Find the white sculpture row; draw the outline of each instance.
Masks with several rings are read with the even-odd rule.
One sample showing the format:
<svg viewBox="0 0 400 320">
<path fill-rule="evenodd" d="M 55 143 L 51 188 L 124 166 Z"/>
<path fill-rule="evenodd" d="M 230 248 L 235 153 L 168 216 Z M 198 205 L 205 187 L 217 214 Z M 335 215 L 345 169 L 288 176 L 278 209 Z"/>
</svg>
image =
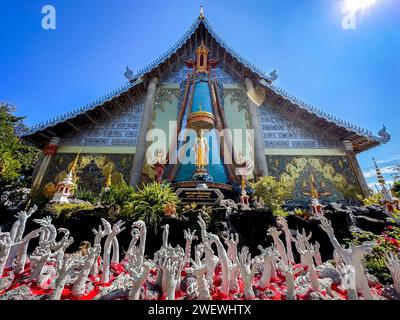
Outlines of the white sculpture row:
<svg viewBox="0 0 400 320">
<path fill-rule="evenodd" d="M 198 220 L 201 242 L 195 246 L 192 256 L 193 241 L 198 239 L 195 231 L 188 230 L 184 232 L 185 248 L 171 246 L 169 242 L 169 225 L 163 226 L 163 243 L 152 259 L 145 258 L 145 251 L 147 230 L 144 221 L 133 222 L 131 234 L 132 238 L 121 262 L 119 254 L 118 234 L 125 229 L 124 222 L 119 221 L 112 226 L 105 218 L 97 229 L 93 229 L 94 241 L 86 256 L 76 254 L 66 254 L 66 250 L 74 241 L 68 230 L 61 228 L 57 230 L 49 217 L 34 220 L 40 227 L 24 236 L 27 219 L 36 211 L 36 206 L 27 212 L 22 211 L 16 215 L 17 220 L 13 225 L 10 232 L 0 232 L 0 279 L 4 270 L 11 270 L 15 275 L 24 273 L 29 261 L 30 269 L 29 281 L 35 281 L 40 285 L 50 278 L 49 288 L 53 289 L 48 298 L 56 300 L 61 299 L 66 284 L 71 285 L 72 293 L 76 298 L 88 294 L 90 277 L 103 284 L 111 282 L 111 267 L 116 264 L 124 266 L 130 284 L 126 295 L 129 299 L 134 300 L 163 297 L 172 301 L 186 284 L 186 299 L 211 300 L 216 290 L 214 280 L 219 269 L 221 285 L 217 289 L 221 297 L 229 298 L 230 294 L 239 292 L 240 280 L 243 284 L 243 295 L 245 299 L 256 299 L 255 286 L 265 290 L 279 273 L 286 279 L 286 300 L 293 300 L 297 298 L 299 286 L 305 288 L 305 292 L 324 292 L 333 296 L 331 289 L 332 279 L 320 277 L 318 271 L 329 267 L 342 277 L 342 288 L 347 290 L 349 299 L 373 299 L 377 298 L 370 289 L 363 264 L 364 257 L 371 251 L 373 243 L 365 243 L 359 246 L 342 247 L 336 238 L 329 220 L 321 216 L 321 227 L 327 234 L 335 250 L 334 259 L 336 267 L 331 264 L 323 264 L 318 241 L 311 245 L 310 240 L 312 235 L 289 230 L 286 219 L 282 217 L 277 218 L 278 226 L 283 230 L 279 232 L 275 227 L 269 228 L 267 234 L 273 238 L 273 245 L 267 248 L 259 247 L 261 254 L 252 258 L 248 248 L 243 246 L 238 253 L 239 238 L 237 234 L 226 235 L 221 239 L 216 235 L 208 232 L 204 220 L 199 216 Z M 397 255 L 390 253 L 385 256 L 386 264 L 392 275 L 394 292 L 400 297 L 400 261 Z M 39 244 L 29 256 L 27 252 L 30 240 L 39 237 Z M 300 257 L 300 263 L 296 265 L 292 246 L 293 242 Z M 151 286 L 157 292 L 143 291 L 146 286 Z M 155 275 L 155 282 L 150 281 L 152 269 Z M 279 236 L 283 231 L 285 238 L 285 244 Z M 101 259 L 101 242 L 105 238 Z M 58 234 L 62 238 L 57 241 Z M 215 243 L 216 255 L 213 248 Z"/>
</svg>

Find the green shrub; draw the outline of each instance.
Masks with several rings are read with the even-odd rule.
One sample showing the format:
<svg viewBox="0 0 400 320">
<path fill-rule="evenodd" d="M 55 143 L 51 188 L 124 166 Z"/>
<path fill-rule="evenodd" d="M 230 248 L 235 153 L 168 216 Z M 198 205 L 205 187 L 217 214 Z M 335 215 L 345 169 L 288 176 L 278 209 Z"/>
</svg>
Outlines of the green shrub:
<svg viewBox="0 0 400 320">
<path fill-rule="evenodd" d="M 122 215 L 136 221 L 139 220 L 143 220 L 149 227 L 153 227 L 155 232 L 156 233 L 162 219 L 166 205 L 169 204 L 178 205 L 179 200 L 174 191 L 170 187 L 169 185 L 161 185 L 158 183 L 153 183 L 146 185 L 141 189 L 132 194 L 133 200 L 125 205 L 122 211 Z"/>
<path fill-rule="evenodd" d="M 270 176 L 261 177 L 255 184 L 254 182 L 253 186 L 254 192 L 257 197 L 262 199 L 266 206 L 272 210 L 275 214 L 279 214 L 281 212 L 283 203 L 285 199 L 285 187 L 283 183 L 279 181 L 277 181 L 274 177 Z"/>
<path fill-rule="evenodd" d="M 67 220 L 70 217 L 78 212 L 87 211 L 91 211 L 95 208 L 93 205 L 84 203 L 78 204 L 72 204 L 68 203 L 66 204 L 54 204 L 53 206 L 55 214 L 56 212 L 57 217 L 63 221 Z"/>
<path fill-rule="evenodd" d="M 382 205 L 381 200 L 383 199 L 383 195 L 380 193 L 374 193 L 369 197 L 362 200 L 365 206 L 378 205 Z"/>
<path fill-rule="evenodd" d="M 75 198 L 80 200 L 89 202 L 92 204 L 96 204 L 98 201 L 98 197 L 92 192 L 88 190 L 83 189 L 78 187 L 75 193 Z"/>
<path fill-rule="evenodd" d="M 397 197 L 400 197 L 400 180 L 398 180 L 394 182 L 391 191 L 392 189 L 393 194 Z"/>
<path fill-rule="evenodd" d="M 112 205 L 116 205 L 122 207 L 126 204 L 132 202 L 134 198 L 132 197 L 135 193 L 135 188 L 126 184 L 125 182 L 122 182 L 116 185 L 112 185 L 109 190 L 103 190 L 103 191 L 100 196 L 100 199 L 103 205 L 112 206 Z"/>
</svg>

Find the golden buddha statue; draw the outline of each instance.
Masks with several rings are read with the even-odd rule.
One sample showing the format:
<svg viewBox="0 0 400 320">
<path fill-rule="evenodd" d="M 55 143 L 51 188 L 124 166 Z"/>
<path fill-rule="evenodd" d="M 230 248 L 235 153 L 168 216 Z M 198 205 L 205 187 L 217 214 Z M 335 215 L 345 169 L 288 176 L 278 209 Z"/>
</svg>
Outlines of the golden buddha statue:
<svg viewBox="0 0 400 320">
<path fill-rule="evenodd" d="M 196 138 L 194 149 L 195 155 L 196 166 L 199 168 L 204 168 L 208 163 L 208 152 L 209 150 L 207 140 L 203 135 L 203 133 L 201 129 L 200 132 L 200 137 Z"/>
</svg>

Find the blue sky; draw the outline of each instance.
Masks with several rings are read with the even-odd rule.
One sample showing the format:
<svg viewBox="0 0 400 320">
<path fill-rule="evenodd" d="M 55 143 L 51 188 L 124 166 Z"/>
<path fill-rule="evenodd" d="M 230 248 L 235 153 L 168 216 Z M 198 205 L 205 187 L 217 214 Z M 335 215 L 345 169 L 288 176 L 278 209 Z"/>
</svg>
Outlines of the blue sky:
<svg viewBox="0 0 400 320">
<path fill-rule="evenodd" d="M 244 56 L 265 71 L 278 70 L 279 78 L 275 84 L 300 98 L 330 113 L 377 133 L 384 123 L 392 135 L 392 141 L 388 144 L 360 155 L 359 160 L 366 173 L 369 183 L 374 183 L 374 175 L 370 172 L 373 156 L 378 160 L 389 180 L 394 165 L 400 163 L 399 97 L 400 73 L 400 0 L 379 0 L 367 10 L 356 15 L 356 30 L 345 30 L 341 27 L 343 0 L 250 0 L 246 1 L 238 0 L 154 0 L 150 1 L 134 0 L 45 0 L 0 0 L 0 98 L 18 106 L 18 114 L 27 116 L 26 123 L 32 125 L 84 105 L 125 83 L 123 72 L 127 64 L 135 71 L 154 60 L 180 38 L 198 14 L 200 3 L 204 4 L 206 16 L 217 32 L 234 48 Z M 57 29 L 48 31 L 41 28 L 42 7 L 47 4 L 53 4 L 57 11 Z"/>
</svg>

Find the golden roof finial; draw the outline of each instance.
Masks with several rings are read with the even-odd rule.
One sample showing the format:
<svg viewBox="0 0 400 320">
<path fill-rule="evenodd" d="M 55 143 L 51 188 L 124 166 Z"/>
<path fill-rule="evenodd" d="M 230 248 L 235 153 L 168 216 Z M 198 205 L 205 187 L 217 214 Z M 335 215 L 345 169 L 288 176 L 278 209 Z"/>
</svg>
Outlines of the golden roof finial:
<svg viewBox="0 0 400 320">
<path fill-rule="evenodd" d="M 205 17 L 204 12 L 204 8 L 202 4 L 200 7 L 200 13 L 199 17 L 200 19 L 204 19 Z"/>
</svg>

